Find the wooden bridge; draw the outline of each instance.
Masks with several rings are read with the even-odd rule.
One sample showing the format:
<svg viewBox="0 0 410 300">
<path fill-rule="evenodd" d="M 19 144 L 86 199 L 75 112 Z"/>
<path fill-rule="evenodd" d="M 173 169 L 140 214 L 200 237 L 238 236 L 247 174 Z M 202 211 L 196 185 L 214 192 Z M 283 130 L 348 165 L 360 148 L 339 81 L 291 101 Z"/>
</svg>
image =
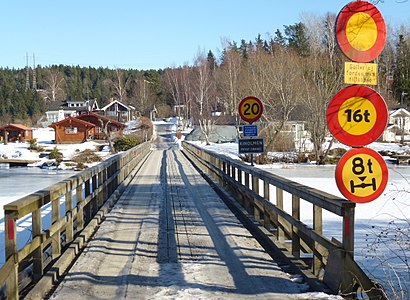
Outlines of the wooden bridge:
<svg viewBox="0 0 410 300">
<path fill-rule="evenodd" d="M 365 274 L 354 260 L 354 203 L 271 174 L 221 155 L 184 143 L 182 152 L 167 141 L 170 133 L 164 133 L 153 147 L 147 142 L 52 186 L 4 206 L 5 216 L 5 244 L 6 262 L 0 270 L 0 282 L 4 298 L 10 299 L 39 299 L 51 297 L 55 299 L 80 298 L 114 299 L 189 298 L 219 298 L 244 299 L 262 296 L 271 299 L 311 299 L 314 290 L 354 298 L 359 293 L 365 293 L 372 299 L 387 299 L 382 290 Z M 328 239 L 322 235 L 322 209 L 340 216 L 342 241 Z M 28 216 L 31 221 L 32 239 L 22 247 L 17 246 L 17 223 Z M 301 201 L 311 202 L 313 213 L 313 227 L 302 223 Z M 50 226 L 46 226 L 45 208 L 51 209 Z M 285 201 L 291 201 L 292 209 L 288 214 L 284 209 Z"/>
</svg>

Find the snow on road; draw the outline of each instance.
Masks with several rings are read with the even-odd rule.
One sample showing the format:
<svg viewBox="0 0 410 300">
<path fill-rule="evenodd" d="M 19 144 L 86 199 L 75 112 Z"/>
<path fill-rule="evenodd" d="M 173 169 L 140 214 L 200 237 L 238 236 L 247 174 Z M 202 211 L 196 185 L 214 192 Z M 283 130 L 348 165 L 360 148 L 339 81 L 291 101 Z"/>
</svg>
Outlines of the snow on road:
<svg viewBox="0 0 410 300">
<path fill-rule="evenodd" d="M 97 297 L 101 299 L 123 298 L 164 299 L 253 299 L 262 297 L 268 299 L 343 299 L 322 293 L 307 293 L 308 286 L 282 270 L 243 226 L 196 170 L 189 163 L 179 150 L 167 150 L 165 151 L 153 151 L 141 172 L 136 177 L 104 222 L 95 236 L 54 294 L 50 299 L 65 299 L 75 297 Z"/>
<path fill-rule="evenodd" d="M 103 299 L 121 298 L 128 299 L 252 299 L 256 298 L 275 299 L 342 299 L 341 297 L 319 293 L 307 292 L 308 286 L 297 277 L 288 274 L 281 269 L 242 225 L 213 190 L 182 154 L 179 150 L 174 149 L 174 142 L 167 133 L 167 126 L 162 127 L 159 150 L 153 151 L 148 160 L 110 213 L 91 242 L 50 299 L 58 299 L 96 297 Z"/>
</svg>

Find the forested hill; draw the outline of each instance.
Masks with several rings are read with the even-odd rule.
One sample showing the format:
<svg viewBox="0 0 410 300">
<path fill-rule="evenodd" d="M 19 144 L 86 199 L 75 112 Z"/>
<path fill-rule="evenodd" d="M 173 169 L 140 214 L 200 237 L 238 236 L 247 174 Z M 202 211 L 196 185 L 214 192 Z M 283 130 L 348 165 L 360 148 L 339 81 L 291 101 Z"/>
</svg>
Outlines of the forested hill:
<svg viewBox="0 0 410 300">
<path fill-rule="evenodd" d="M 18 69 L 0 68 L 0 125 L 12 122 L 30 125 L 35 125 L 37 121 L 44 113 L 52 102 L 57 100 L 74 99 L 80 100 L 85 99 L 97 99 L 100 105 L 106 105 L 110 98 L 117 99 L 125 103 L 137 106 L 139 111 L 142 115 L 155 104 L 161 107 L 162 103 L 166 104 L 166 99 L 161 89 L 161 82 L 162 70 L 152 70 L 144 71 L 86 67 L 57 65 L 42 67 Z"/>
</svg>

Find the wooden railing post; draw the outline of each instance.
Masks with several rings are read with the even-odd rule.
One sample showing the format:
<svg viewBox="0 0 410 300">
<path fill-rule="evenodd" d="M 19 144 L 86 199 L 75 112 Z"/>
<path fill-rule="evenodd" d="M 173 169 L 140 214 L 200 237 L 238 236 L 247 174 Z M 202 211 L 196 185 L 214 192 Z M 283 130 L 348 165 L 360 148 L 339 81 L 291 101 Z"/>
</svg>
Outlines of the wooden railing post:
<svg viewBox="0 0 410 300">
<path fill-rule="evenodd" d="M 254 192 L 259 195 L 259 179 L 257 176 L 253 175 L 252 176 L 252 188 L 253 192 Z M 251 203 L 253 210 L 253 214 L 255 218 L 255 220 L 259 221 L 261 219 L 260 210 L 258 206 L 254 202 L 252 203 Z"/>
<path fill-rule="evenodd" d="M 8 259 L 12 259 L 12 271 L 7 278 L 6 283 L 7 295 L 7 299 L 19 299 L 18 284 L 18 263 L 16 260 L 17 249 L 17 245 L 16 240 L 17 240 L 16 223 L 16 215 L 14 211 L 5 211 L 5 215 L 4 219 L 5 221 L 5 246 L 6 250 L 5 257 L 7 262 Z"/>
<path fill-rule="evenodd" d="M 226 170 L 228 177 L 231 177 L 231 165 L 227 163 L 226 164 Z"/>
<path fill-rule="evenodd" d="M 292 230 L 291 234 L 292 242 L 292 253 L 296 258 L 300 258 L 300 239 L 298 229 L 294 226 L 292 224 Z M 297 220 L 300 220 L 300 198 L 294 195 L 292 195 L 292 217 Z"/>
<path fill-rule="evenodd" d="M 269 211 L 264 211 L 264 227 L 269 230 L 271 230 L 272 224 L 271 226 L 270 214 L 267 212 Z M 264 186 L 264 199 L 268 201 L 270 201 L 270 186 L 268 182 L 265 181 L 263 182 Z"/>
<path fill-rule="evenodd" d="M 236 180 L 236 168 L 233 166 L 231 166 L 231 177 L 235 182 Z"/>
<path fill-rule="evenodd" d="M 99 192 L 98 197 L 98 208 L 101 208 L 103 205 L 106 199 L 105 197 L 106 197 L 105 189 L 104 188 Z M 98 188 L 99 188 L 103 185 L 104 181 L 104 170 L 103 170 L 98 173 L 97 184 L 98 182 Z"/>
<path fill-rule="evenodd" d="M 250 174 L 246 172 L 245 171 L 244 177 L 245 175 L 245 188 L 246 186 L 249 190 L 250 188 Z"/>
<path fill-rule="evenodd" d="M 72 184 L 72 180 L 69 179 L 65 181 L 66 183 L 65 203 L 65 207 L 67 219 L 66 236 L 66 243 L 69 243 L 73 240 L 74 236 L 73 216 L 72 215 L 73 208 L 72 193 L 73 188 Z"/>
<path fill-rule="evenodd" d="M 97 188 L 97 173 L 96 173 L 92 175 L 91 184 L 92 192 L 94 195 L 93 199 L 91 201 L 91 216 L 94 216 L 97 212 L 99 207 L 98 206 L 99 195 L 95 195 Z"/>
<path fill-rule="evenodd" d="M 321 206 L 313 205 L 313 230 L 320 235 L 322 235 L 323 231 L 322 210 Z M 312 249 L 313 253 L 313 261 L 312 268 L 313 274 L 318 275 L 322 267 L 322 264 L 320 259 L 315 255 L 314 254 L 315 250 L 319 245 L 316 241 L 312 244 L 314 245 L 314 249 Z"/>
<path fill-rule="evenodd" d="M 275 215 L 275 222 L 277 226 L 277 238 L 280 242 L 281 241 L 285 240 L 285 233 L 282 227 L 283 227 L 283 222 L 284 222 L 283 218 L 277 215 Z M 283 206 L 284 208 L 283 201 L 283 190 L 277 187 L 276 188 L 276 204 L 278 208 L 279 209 L 283 211 Z"/>
<path fill-rule="evenodd" d="M 52 219 L 52 226 L 60 221 L 60 198 L 53 195 L 55 193 L 51 193 L 50 197 L 51 197 Z M 52 237 L 52 243 L 51 241 L 52 249 L 52 255 L 53 259 L 57 257 L 61 254 L 61 234 L 60 230 L 57 230 Z"/>
<path fill-rule="evenodd" d="M 38 280 L 43 274 L 44 265 L 43 260 L 43 253 L 44 247 L 42 242 L 41 242 L 38 248 L 34 251 L 33 256 L 33 274 L 34 280 Z M 42 210 L 38 209 L 32 212 L 32 223 L 33 239 L 38 236 L 41 237 L 42 235 L 42 224 L 41 211 Z"/>
<path fill-rule="evenodd" d="M 76 219 L 77 223 L 77 231 L 81 231 L 84 227 L 84 207 L 83 188 L 83 179 L 80 175 L 77 179 L 76 196 L 76 201 L 78 210 L 77 211 L 77 215 Z"/>
<path fill-rule="evenodd" d="M 346 208 L 345 213 L 343 217 L 343 234 L 342 245 L 344 252 L 342 256 L 343 260 L 342 264 L 343 268 L 341 280 L 341 287 L 340 289 L 342 294 L 347 295 L 354 293 L 351 271 L 347 267 L 346 259 L 347 261 L 349 255 L 352 260 L 354 257 L 354 208 Z"/>
<path fill-rule="evenodd" d="M 90 221 L 91 215 L 91 210 L 92 202 L 89 202 L 88 204 L 84 206 L 84 219 L 85 223 L 88 223 Z M 89 175 L 88 175 L 86 180 L 85 181 L 84 194 L 85 192 L 85 200 L 89 195 L 90 197 L 91 192 L 90 179 Z"/>
</svg>

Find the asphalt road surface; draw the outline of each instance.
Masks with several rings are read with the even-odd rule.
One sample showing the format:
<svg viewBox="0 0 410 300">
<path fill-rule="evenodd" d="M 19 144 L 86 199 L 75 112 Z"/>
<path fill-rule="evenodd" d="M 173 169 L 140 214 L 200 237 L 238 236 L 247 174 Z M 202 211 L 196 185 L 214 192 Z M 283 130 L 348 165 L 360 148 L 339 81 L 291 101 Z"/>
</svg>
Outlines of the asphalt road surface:
<svg viewBox="0 0 410 300">
<path fill-rule="evenodd" d="M 157 132 L 155 149 L 165 149 L 152 151 L 145 165 L 135 177 L 86 248 L 50 299 L 261 299 L 329 299 L 306 293 L 307 285 L 293 282 L 288 274 L 284 273 L 238 220 L 174 144 L 169 126 L 164 125 Z"/>
</svg>

